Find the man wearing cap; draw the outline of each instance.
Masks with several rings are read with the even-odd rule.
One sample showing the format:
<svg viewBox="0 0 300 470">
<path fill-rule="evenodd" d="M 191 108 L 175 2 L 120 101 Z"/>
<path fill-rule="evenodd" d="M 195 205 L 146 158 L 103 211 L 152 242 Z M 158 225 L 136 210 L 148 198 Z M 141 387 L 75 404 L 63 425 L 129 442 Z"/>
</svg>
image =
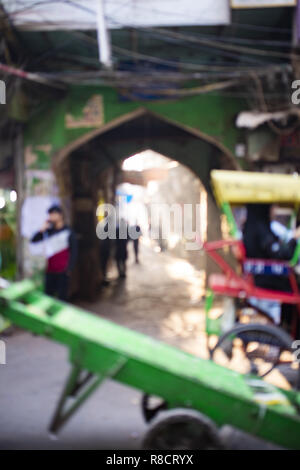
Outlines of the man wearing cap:
<svg viewBox="0 0 300 470">
<path fill-rule="evenodd" d="M 65 224 L 63 212 L 61 207 L 57 205 L 53 205 L 48 210 L 48 218 L 38 232 L 32 237 L 31 242 L 36 243 L 41 242 L 44 246 L 44 252 L 47 259 L 47 264 L 45 278 L 45 293 L 51 296 L 55 296 L 61 300 L 67 300 L 68 294 L 69 278 L 75 264 L 77 255 L 77 244 L 76 237 L 72 230 Z"/>
</svg>

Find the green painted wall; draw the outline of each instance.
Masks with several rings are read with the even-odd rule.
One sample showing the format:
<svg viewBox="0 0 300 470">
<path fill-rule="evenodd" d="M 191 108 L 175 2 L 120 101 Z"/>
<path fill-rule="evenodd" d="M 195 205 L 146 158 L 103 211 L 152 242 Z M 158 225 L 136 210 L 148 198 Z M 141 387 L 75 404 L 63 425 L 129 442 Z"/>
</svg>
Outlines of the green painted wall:
<svg viewBox="0 0 300 470">
<path fill-rule="evenodd" d="M 87 114 L 87 105 L 93 96 L 102 96 L 103 120 L 102 124 L 106 124 L 113 120 L 136 110 L 142 107 L 171 120 L 198 130 L 217 139 L 233 152 L 236 142 L 241 140 L 240 132 L 234 126 L 235 115 L 241 110 L 247 108 L 241 100 L 210 94 L 169 101 L 151 101 L 126 102 L 120 100 L 117 91 L 111 88 L 87 87 L 72 87 L 63 99 L 45 102 L 42 109 L 34 115 L 26 125 L 24 136 L 25 150 L 25 199 L 29 196 L 58 196 L 58 190 L 57 183 L 51 170 L 51 158 L 55 153 L 74 140 L 99 126 L 81 127 L 71 129 L 66 127 L 66 115 L 72 116 L 73 121 L 80 120 Z M 151 144 L 155 150 L 170 156 L 194 170 L 204 183 L 209 181 L 209 174 L 213 161 L 212 146 L 204 140 L 198 139 L 187 140 L 184 146 L 179 146 L 170 139 L 158 139 Z M 42 268 L 45 261 L 41 258 L 32 256 L 29 250 L 28 241 L 24 239 L 24 269 L 27 275 L 31 275 Z M 138 142 L 132 142 L 122 143 L 117 140 L 111 144 L 110 150 L 116 160 L 121 156 L 130 156 L 125 152 L 138 151 Z M 101 109 L 100 104 L 97 109 L 93 108 L 95 113 Z"/>
<path fill-rule="evenodd" d="M 154 101 L 139 101 L 129 102 L 121 101 L 116 90 L 109 88 L 79 86 L 72 87 L 64 98 L 56 101 L 45 102 L 43 109 L 28 122 L 25 131 L 25 147 L 29 146 L 37 158 L 26 162 L 27 168 L 38 168 L 45 169 L 49 168 L 51 155 L 75 139 L 99 126 L 71 129 L 65 127 L 65 114 L 71 114 L 73 118 L 81 119 L 84 109 L 89 99 L 95 95 L 101 95 L 103 100 L 104 123 L 107 123 L 119 117 L 142 107 L 150 110 L 162 116 L 201 131 L 216 138 L 233 152 L 236 143 L 241 137 L 240 133 L 234 126 L 235 115 L 241 110 L 246 108 L 246 104 L 239 99 L 226 97 L 216 94 L 208 94 L 174 100 Z M 47 150 L 39 146 L 48 146 Z"/>
</svg>

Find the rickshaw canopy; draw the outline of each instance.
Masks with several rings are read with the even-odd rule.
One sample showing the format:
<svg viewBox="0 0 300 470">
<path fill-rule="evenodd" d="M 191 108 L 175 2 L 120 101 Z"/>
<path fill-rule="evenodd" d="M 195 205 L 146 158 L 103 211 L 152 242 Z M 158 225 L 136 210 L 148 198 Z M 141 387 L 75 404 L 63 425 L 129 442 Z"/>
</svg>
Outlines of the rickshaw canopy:
<svg viewBox="0 0 300 470">
<path fill-rule="evenodd" d="M 257 203 L 278 203 L 292 205 L 296 205 L 300 204 L 300 176 L 296 175 L 291 175 L 267 173 L 240 171 L 214 170 L 211 173 L 212 184 L 217 202 L 221 207 L 225 203 L 234 204 Z"/>
</svg>

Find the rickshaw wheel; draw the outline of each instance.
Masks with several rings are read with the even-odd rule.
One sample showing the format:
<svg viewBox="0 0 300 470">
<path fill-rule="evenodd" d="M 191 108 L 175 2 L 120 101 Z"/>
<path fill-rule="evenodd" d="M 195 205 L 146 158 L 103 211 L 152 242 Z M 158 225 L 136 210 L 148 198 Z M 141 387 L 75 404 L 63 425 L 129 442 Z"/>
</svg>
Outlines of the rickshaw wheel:
<svg viewBox="0 0 300 470">
<path fill-rule="evenodd" d="M 208 418 L 199 412 L 194 410 L 180 408 L 168 410 L 161 413 L 152 421 L 146 434 L 142 444 L 142 448 L 147 450 L 212 450 L 225 448 L 219 435 L 218 430 L 214 423 Z"/>
<path fill-rule="evenodd" d="M 242 324 L 252 324 L 252 323 L 256 324 L 271 325 L 275 325 L 274 321 L 271 316 L 267 313 L 261 310 L 257 307 L 246 302 L 237 309 L 237 314 L 238 322 Z"/>
<path fill-rule="evenodd" d="M 286 365 L 292 365 L 292 353 L 291 349 L 292 339 L 286 332 L 277 326 L 250 323 L 248 324 L 238 325 L 229 330 L 220 337 L 216 344 L 210 351 L 210 358 L 215 362 L 236 370 L 243 367 L 241 353 L 244 353 L 244 360 L 248 365 L 248 370 L 238 370 L 241 372 L 254 374 L 261 377 L 265 377 L 280 364 L 280 357 L 283 352 L 290 353 L 291 361 L 286 361 Z M 220 362 L 223 358 L 227 360 L 227 364 Z M 292 383 L 289 378 L 286 378 L 288 382 Z"/>
</svg>

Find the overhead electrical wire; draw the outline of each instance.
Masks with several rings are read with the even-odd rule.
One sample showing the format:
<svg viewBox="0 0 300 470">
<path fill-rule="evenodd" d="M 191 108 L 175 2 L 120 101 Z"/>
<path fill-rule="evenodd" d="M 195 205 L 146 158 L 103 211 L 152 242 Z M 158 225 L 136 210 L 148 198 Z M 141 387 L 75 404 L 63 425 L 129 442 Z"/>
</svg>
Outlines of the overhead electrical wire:
<svg viewBox="0 0 300 470">
<path fill-rule="evenodd" d="M 247 54 L 264 56 L 268 55 L 273 57 L 284 58 L 290 58 L 290 54 L 268 50 L 264 50 L 231 44 L 222 44 L 222 40 L 216 41 L 212 39 L 201 38 L 193 35 L 176 32 L 164 29 L 165 28 L 153 28 L 149 27 L 145 28 L 137 27 L 134 25 L 122 23 L 111 17 L 105 17 L 110 21 L 121 27 L 132 28 L 140 31 L 160 33 L 166 36 L 180 39 L 188 42 L 192 42 L 205 45 L 212 46 L 216 48 L 231 51 L 235 51 L 239 53 L 243 52 Z M 29 7 L 26 9 L 50 3 L 52 4 L 57 3 L 62 3 L 87 12 L 92 15 L 98 14 L 97 12 L 91 8 L 70 0 L 47 0 L 43 1 L 39 1 L 35 2 Z M 129 3 L 125 1 L 125 5 Z M 14 11 L 12 14 L 16 14 Z M 142 9 L 145 10 L 144 6 Z"/>
<path fill-rule="evenodd" d="M 124 53 L 140 58 L 144 60 L 148 60 L 151 62 L 162 63 L 160 64 L 170 65 L 178 67 L 179 65 L 184 68 L 190 69 L 194 68 L 196 70 L 205 69 L 205 66 L 198 64 L 191 64 L 184 62 L 179 62 L 174 61 L 172 64 L 170 61 L 164 59 L 158 58 L 144 54 L 136 53 L 120 48 L 119 47 L 118 52 L 124 55 Z M 72 35 L 80 36 L 83 40 L 93 43 L 98 46 L 97 42 L 92 38 L 82 33 L 72 32 Z M 219 71 L 223 71 L 227 68 L 220 66 L 214 66 L 210 64 L 206 66 L 209 70 L 218 72 Z M 77 6 L 72 0 L 72 2 L 64 0 L 63 3 L 67 3 L 72 5 Z M 85 10 L 91 11 L 91 9 L 84 7 L 80 4 L 80 8 L 82 8 Z M 116 45 L 113 49 L 117 50 Z M 137 57 L 136 54 L 140 54 Z M 227 69 L 229 70 L 229 64 Z M 264 67 L 265 69 L 265 64 Z"/>
<path fill-rule="evenodd" d="M 228 78 L 236 77 L 244 74 L 245 78 L 253 70 L 262 75 L 279 71 L 290 70 L 290 64 L 265 64 L 261 67 L 249 68 L 239 64 L 240 70 L 232 70 L 232 65 L 224 66 L 213 65 L 193 64 L 186 62 L 179 62 L 160 58 L 128 50 L 117 46 L 113 46 L 113 52 L 125 56 L 130 57 L 189 71 L 194 71 L 194 77 L 201 72 L 215 73 L 220 78 L 220 73 Z M 232 51 L 239 54 L 242 52 L 246 54 L 259 55 L 271 54 L 269 52 L 274 52 L 274 57 L 281 58 L 291 57 L 290 55 L 271 51 L 267 51 L 229 44 L 225 44 L 221 41 L 217 41 L 193 35 L 194 36 L 175 32 L 161 28 L 136 28 L 129 25 L 119 25 L 126 28 L 135 29 L 146 33 L 159 34 L 167 40 L 174 39 L 193 44 L 200 44 L 225 51 Z M 64 82 L 72 83 L 72 74 L 73 76 L 73 82 L 77 80 L 75 76 L 77 72 L 72 72 L 69 74 L 65 72 L 64 74 L 55 73 L 51 74 L 38 74 L 42 77 L 55 78 Z M 186 95 L 195 93 L 197 89 L 199 93 L 205 89 L 209 89 L 208 84 L 201 87 L 196 87 L 193 89 L 186 88 L 179 90 L 162 90 L 161 94 L 171 94 L 175 92 L 182 95 Z M 211 90 L 216 89 L 220 89 L 235 85 L 236 81 L 211 83 Z M 72 35 L 80 36 L 81 39 L 92 44 L 97 45 L 97 41 L 85 34 L 72 31 Z M 86 10 L 95 15 L 95 12 L 89 8 L 80 5 L 73 1 L 63 0 L 58 3 L 63 3 Z M 47 3 L 57 3 L 56 0 L 52 1 L 36 2 L 31 6 L 43 5 Z M 107 79 L 111 82 L 113 80 L 117 83 L 118 77 L 114 79 L 113 75 Z M 164 72 L 164 75 L 167 79 L 168 72 Z M 128 77 L 128 81 L 131 82 L 133 77 Z M 105 77 L 102 77 L 102 81 L 105 82 Z M 122 86 L 127 84 L 122 81 Z M 180 77 L 181 82 L 184 77 Z M 154 82 L 156 77 L 154 73 Z M 259 60 L 258 64 L 262 65 Z M 202 74 L 201 78 L 205 78 Z"/>
<path fill-rule="evenodd" d="M 256 49 L 241 46 L 237 46 L 232 44 L 222 44 L 222 39 L 218 41 L 212 41 L 211 39 L 201 38 L 194 36 L 188 35 L 159 28 L 136 28 L 134 29 L 142 30 L 147 33 L 150 31 L 155 34 L 162 34 L 166 37 L 170 39 L 171 38 L 180 39 L 187 42 L 200 43 L 206 46 L 210 46 L 218 49 L 229 50 L 237 52 L 240 54 L 241 52 L 248 53 L 256 55 L 256 54 L 265 56 L 267 53 L 272 56 L 277 57 L 287 57 L 291 58 L 287 54 L 274 51 L 264 51 Z M 38 1 L 31 4 L 27 9 L 32 9 L 32 7 L 37 6 L 44 5 L 48 3 L 63 3 L 67 5 L 75 7 L 85 11 L 91 14 L 97 13 L 92 9 L 88 7 L 81 4 L 76 3 L 75 1 L 65 0 L 55 1 L 57 0 L 46 0 L 44 1 Z M 119 23 L 109 17 L 109 20 L 113 21 L 123 27 L 132 28 L 132 25 L 129 24 L 127 25 Z M 125 7 L 127 3 L 129 2 L 125 2 Z"/>
<path fill-rule="evenodd" d="M 261 25 L 257 25 L 241 23 L 236 23 L 232 22 L 223 26 L 226 28 L 231 29 L 235 28 L 236 29 L 244 29 L 250 31 L 270 32 L 274 32 L 277 34 L 285 34 L 291 36 L 292 34 L 291 30 L 286 28 L 276 27 Z M 22 11 L 27 10 L 33 6 L 38 6 L 43 5 L 49 3 L 51 4 L 56 3 L 67 3 L 75 5 L 75 2 L 78 8 L 82 8 L 84 10 L 89 11 L 94 13 L 93 10 L 88 7 L 84 7 L 84 6 L 73 1 L 65 0 L 37 0 L 31 2 L 30 6 L 23 7 L 22 9 L 16 10 L 9 14 L 14 14 L 22 12 Z M 129 5 L 130 1 L 131 0 L 127 0 L 121 3 L 121 7 L 124 6 Z M 20 0 L 15 0 L 15 4 L 16 3 L 23 5 L 25 4 Z M 119 2 L 108 0 L 112 3 L 119 3 Z M 118 6 L 115 11 L 119 10 Z"/>
</svg>

